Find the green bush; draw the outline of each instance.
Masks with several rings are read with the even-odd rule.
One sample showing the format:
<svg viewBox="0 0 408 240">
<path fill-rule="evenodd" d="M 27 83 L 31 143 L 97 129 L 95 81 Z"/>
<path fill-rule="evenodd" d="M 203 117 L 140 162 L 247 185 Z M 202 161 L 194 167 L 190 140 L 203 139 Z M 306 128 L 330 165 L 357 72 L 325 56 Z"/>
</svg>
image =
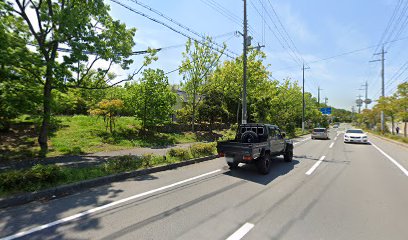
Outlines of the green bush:
<svg viewBox="0 0 408 240">
<path fill-rule="evenodd" d="M 174 158 L 178 160 L 187 160 L 191 158 L 191 155 L 189 149 L 181 148 L 172 148 L 167 152 L 169 157 Z"/>
<path fill-rule="evenodd" d="M 44 165 L 38 164 L 27 170 L 16 170 L 5 172 L 0 174 L 0 189 L 4 191 L 9 191 L 14 189 L 23 190 L 35 190 L 40 188 L 46 186 L 57 183 L 59 180 L 64 178 L 64 174 L 62 172 L 60 167 L 55 165 Z"/>
<path fill-rule="evenodd" d="M 140 158 L 136 156 L 128 155 L 123 155 L 125 156 L 120 156 L 109 159 L 103 166 L 103 167 L 106 172 L 113 173 L 130 170 L 139 168 L 142 166 L 142 162 Z"/>
<path fill-rule="evenodd" d="M 190 148 L 191 153 L 194 158 L 202 157 L 207 156 L 213 155 L 216 151 L 216 144 L 215 142 L 213 143 L 200 143 L 192 145 Z"/>
<path fill-rule="evenodd" d="M 12 170 L 12 171 L 1 173 L 0 174 L 0 189 L 3 191 L 7 191 L 13 189 L 18 189 L 25 184 L 23 184 L 23 176 L 24 176 L 22 171 Z"/>
</svg>

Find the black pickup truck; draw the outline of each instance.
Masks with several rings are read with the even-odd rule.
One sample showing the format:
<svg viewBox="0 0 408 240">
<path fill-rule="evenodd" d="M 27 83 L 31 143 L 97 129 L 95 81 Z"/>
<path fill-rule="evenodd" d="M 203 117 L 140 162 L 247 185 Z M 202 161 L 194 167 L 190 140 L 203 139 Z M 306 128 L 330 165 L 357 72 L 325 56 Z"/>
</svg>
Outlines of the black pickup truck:
<svg viewBox="0 0 408 240">
<path fill-rule="evenodd" d="M 239 163 L 251 163 L 256 164 L 258 171 L 263 174 L 269 173 L 271 157 L 281 155 L 283 155 L 286 162 L 291 162 L 293 157 L 293 144 L 292 140 L 285 139 L 285 133 L 281 132 L 279 128 L 275 125 L 267 124 L 262 124 L 250 123 L 241 125 L 238 128 L 235 140 L 218 142 L 217 146 L 218 156 L 226 158 L 227 163 L 231 169 L 237 168 Z"/>
</svg>

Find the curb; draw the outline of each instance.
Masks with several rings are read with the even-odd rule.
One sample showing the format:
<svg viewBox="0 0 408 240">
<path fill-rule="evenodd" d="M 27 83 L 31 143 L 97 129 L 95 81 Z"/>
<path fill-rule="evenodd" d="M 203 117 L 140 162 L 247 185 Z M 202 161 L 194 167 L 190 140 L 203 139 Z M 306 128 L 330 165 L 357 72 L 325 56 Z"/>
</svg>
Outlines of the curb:
<svg viewBox="0 0 408 240">
<path fill-rule="evenodd" d="M 41 200 L 50 200 L 73 194 L 89 188 L 101 186 L 113 182 L 121 181 L 123 180 L 134 177 L 158 172 L 177 168 L 214 159 L 218 157 L 218 155 L 213 155 L 205 157 L 198 158 L 176 163 L 139 170 L 129 172 L 125 172 L 116 174 L 93 179 L 83 181 L 75 183 L 63 185 L 56 187 L 35 192 L 24 193 L 9 197 L 5 198 L 0 198 L 0 209 L 24 204 L 34 201 Z"/>
<path fill-rule="evenodd" d="M 395 140 L 391 139 L 378 135 L 371 133 L 369 133 L 375 137 L 377 137 L 386 141 L 391 142 L 404 147 L 408 148 L 408 144 L 403 143 Z"/>
</svg>

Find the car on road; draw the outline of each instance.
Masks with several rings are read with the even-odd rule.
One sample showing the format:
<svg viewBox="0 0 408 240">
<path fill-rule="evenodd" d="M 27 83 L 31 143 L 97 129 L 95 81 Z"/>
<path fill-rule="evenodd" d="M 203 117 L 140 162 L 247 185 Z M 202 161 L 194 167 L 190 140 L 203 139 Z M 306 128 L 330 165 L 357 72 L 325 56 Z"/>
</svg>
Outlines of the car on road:
<svg viewBox="0 0 408 240">
<path fill-rule="evenodd" d="M 326 128 L 314 128 L 311 135 L 311 139 L 329 139 L 328 132 Z"/>
<path fill-rule="evenodd" d="M 368 137 L 366 133 L 364 133 L 364 131 L 360 129 L 349 129 L 345 132 L 344 137 L 344 143 L 354 143 L 352 142 L 359 143 L 368 143 Z"/>
<path fill-rule="evenodd" d="M 339 124 L 335 124 L 334 123 L 333 128 L 338 128 L 339 126 Z"/>
<path fill-rule="evenodd" d="M 237 168 L 239 163 L 251 164 L 255 164 L 259 172 L 263 174 L 269 174 L 271 162 L 273 156 L 283 155 L 286 162 L 291 162 L 293 157 L 293 141 L 285 138 L 285 133 L 280 130 L 277 125 L 265 124 L 250 123 L 248 124 L 243 124 L 239 126 L 236 135 L 235 140 L 217 142 L 217 152 L 220 157 L 225 157 L 227 163 L 231 169 Z"/>
</svg>

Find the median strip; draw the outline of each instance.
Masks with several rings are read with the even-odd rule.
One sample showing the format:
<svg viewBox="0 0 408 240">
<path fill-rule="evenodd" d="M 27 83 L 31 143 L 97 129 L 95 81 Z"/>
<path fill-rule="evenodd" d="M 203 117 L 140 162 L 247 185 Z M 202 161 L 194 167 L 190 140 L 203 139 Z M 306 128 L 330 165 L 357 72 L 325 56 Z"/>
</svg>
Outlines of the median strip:
<svg viewBox="0 0 408 240">
<path fill-rule="evenodd" d="M 225 240 L 239 240 L 243 238 L 254 226 L 254 224 L 250 223 L 247 222 L 236 231 L 230 236 Z"/>
<path fill-rule="evenodd" d="M 309 169 L 306 173 L 306 175 L 311 175 L 313 172 L 320 164 L 325 158 L 325 156 L 323 156 Z"/>
<path fill-rule="evenodd" d="M 387 154 L 381 149 L 373 143 L 371 142 L 370 142 L 373 147 L 374 147 L 387 158 L 395 165 L 407 176 L 408 176 L 408 170 L 407 170 L 400 164 L 394 159 Z"/>
<path fill-rule="evenodd" d="M 168 185 L 135 195 L 107 204 L 94 208 L 90 209 L 68 217 L 63 218 L 59 220 L 35 227 L 28 230 L 19 232 L 14 234 L 1 239 L 3 240 L 10 240 L 22 237 L 51 227 L 59 225 L 63 223 L 69 222 L 100 211 L 129 201 L 133 200 L 155 193 L 189 182 L 217 173 L 221 171 L 220 169 L 209 172 L 190 178 Z"/>
</svg>

